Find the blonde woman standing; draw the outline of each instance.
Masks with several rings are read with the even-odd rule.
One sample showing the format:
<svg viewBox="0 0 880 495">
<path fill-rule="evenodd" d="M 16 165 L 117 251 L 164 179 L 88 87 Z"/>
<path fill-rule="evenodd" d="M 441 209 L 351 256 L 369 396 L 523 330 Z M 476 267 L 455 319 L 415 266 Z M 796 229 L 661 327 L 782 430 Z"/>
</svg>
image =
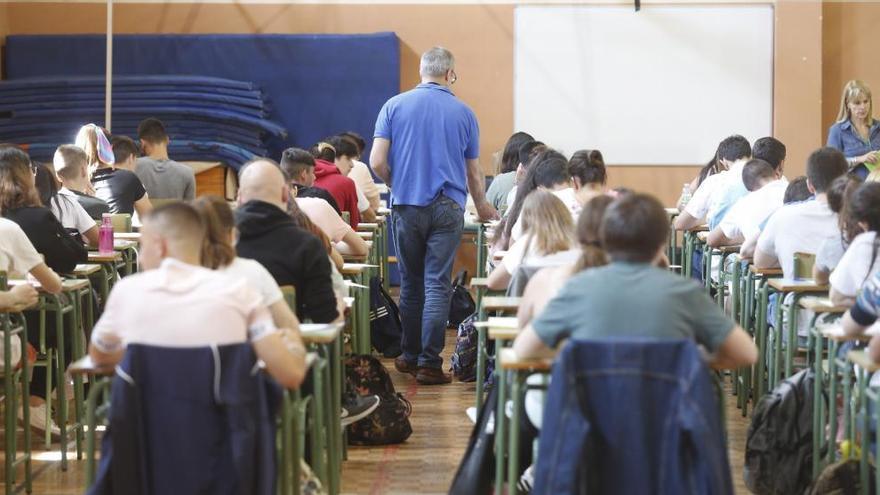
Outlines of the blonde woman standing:
<svg viewBox="0 0 880 495">
<path fill-rule="evenodd" d="M 859 80 L 851 80 L 845 85 L 841 98 L 841 103 L 837 120 L 831 127 L 828 135 L 827 146 L 836 148 L 845 155 L 853 173 L 863 179 L 880 164 L 880 121 L 873 118 L 871 91 L 867 84 Z"/>
</svg>

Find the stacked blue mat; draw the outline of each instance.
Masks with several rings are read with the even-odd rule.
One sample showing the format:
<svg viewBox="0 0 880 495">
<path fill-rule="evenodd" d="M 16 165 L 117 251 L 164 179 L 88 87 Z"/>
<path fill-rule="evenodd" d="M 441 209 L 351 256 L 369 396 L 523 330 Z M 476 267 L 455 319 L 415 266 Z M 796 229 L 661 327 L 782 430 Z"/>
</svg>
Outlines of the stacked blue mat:
<svg viewBox="0 0 880 495">
<path fill-rule="evenodd" d="M 285 128 L 267 119 L 270 112 L 268 97 L 253 83 L 222 78 L 162 75 L 158 76 L 125 76 L 113 78 L 112 133 L 137 138 L 137 127 L 140 121 L 148 117 L 156 117 L 163 121 L 171 138 L 169 154 L 178 161 L 222 161 L 236 169 L 255 156 L 267 156 L 266 142 L 273 138 L 285 139 L 287 135 Z M 36 161 L 49 161 L 58 145 L 72 143 L 79 128 L 86 123 L 102 123 L 104 119 L 104 77 L 41 77 L 0 81 L 0 142 L 11 142 L 24 146 Z"/>
</svg>

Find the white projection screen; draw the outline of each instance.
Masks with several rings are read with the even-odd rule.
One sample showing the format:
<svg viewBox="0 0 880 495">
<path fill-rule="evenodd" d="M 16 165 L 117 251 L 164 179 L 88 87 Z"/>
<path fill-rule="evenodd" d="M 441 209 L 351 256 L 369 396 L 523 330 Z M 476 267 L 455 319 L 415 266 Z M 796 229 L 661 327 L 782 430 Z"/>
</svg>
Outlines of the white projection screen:
<svg viewBox="0 0 880 495">
<path fill-rule="evenodd" d="M 515 12 L 515 55 L 514 80 L 515 129 L 528 132 L 567 154 L 579 149 L 600 149 L 609 165 L 703 165 L 713 154 L 718 141 L 731 134 L 742 134 L 751 141 L 771 134 L 773 83 L 773 10 L 771 5 L 647 6 L 637 13 L 631 6 L 519 6 Z"/>
</svg>

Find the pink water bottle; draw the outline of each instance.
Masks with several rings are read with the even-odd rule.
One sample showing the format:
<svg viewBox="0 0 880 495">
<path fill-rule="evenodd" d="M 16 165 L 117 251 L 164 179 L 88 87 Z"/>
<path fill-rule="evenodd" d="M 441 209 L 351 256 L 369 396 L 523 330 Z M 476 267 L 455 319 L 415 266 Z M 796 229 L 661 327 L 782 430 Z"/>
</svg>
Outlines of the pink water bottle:
<svg viewBox="0 0 880 495">
<path fill-rule="evenodd" d="M 114 234 L 111 215 L 106 213 L 102 217 L 102 224 L 99 229 L 99 253 L 108 254 L 114 252 Z"/>
</svg>

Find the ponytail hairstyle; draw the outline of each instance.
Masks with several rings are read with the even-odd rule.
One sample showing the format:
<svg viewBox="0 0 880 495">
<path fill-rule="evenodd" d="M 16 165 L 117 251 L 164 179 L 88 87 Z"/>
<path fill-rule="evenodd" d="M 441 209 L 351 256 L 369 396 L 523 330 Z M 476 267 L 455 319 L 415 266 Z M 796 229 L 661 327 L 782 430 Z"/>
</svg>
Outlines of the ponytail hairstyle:
<svg viewBox="0 0 880 495">
<path fill-rule="evenodd" d="M 529 244 L 534 243 L 537 252 L 541 255 L 549 255 L 572 248 L 574 241 L 574 226 L 570 211 L 561 200 L 549 191 L 537 190 L 528 196 L 524 202 L 521 216 L 523 231 L 529 239 Z"/>
<path fill-rule="evenodd" d="M 579 187 L 583 187 L 589 184 L 593 184 L 605 186 L 607 179 L 607 175 L 603 157 L 599 150 L 579 150 L 574 153 L 569 161 L 571 175 L 573 179 L 577 181 Z"/>
<path fill-rule="evenodd" d="M 880 251 L 880 183 L 874 182 L 869 182 L 861 185 L 856 189 L 847 205 L 848 215 L 848 221 L 855 224 L 862 223 L 866 224 L 866 232 L 875 232 L 875 238 L 873 242 L 871 258 L 871 264 L 864 280 L 867 281 L 869 275 L 873 269 L 877 256 Z"/>
<path fill-rule="evenodd" d="M 203 243 L 201 261 L 203 266 L 214 270 L 223 268 L 231 264 L 236 257 L 236 251 L 231 240 L 231 234 L 235 226 L 234 215 L 228 203 L 221 197 L 213 195 L 199 197 L 191 202 L 192 206 L 201 216 L 206 228 L 206 233 Z"/>
<path fill-rule="evenodd" d="M 80 129 L 75 140 L 75 145 L 81 148 L 87 154 L 89 178 L 93 175 L 94 171 L 104 165 L 113 165 L 115 162 L 115 157 L 110 140 L 111 135 L 107 130 L 94 124 L 87 124 Z"/>
<path fill-rule="evenodd" d="M 593 198 L 586 203 L 579 217 L 577 225 L 577 238 L 582 250 L 582 254 L 574 268 L 574 274 L 589 268 L 608 265 L 608 259 L 600 240 L 600 228 L 604 214 L 608 206 L 613 203 L 614 199 L 607 195 L 601 195 Z"/>
<path fill-rule="evenodd" d="M 315 144 L 310 151 L 312 155 L 315 159 L 320 159 L 331 163 L 335 163 L 336 157 L 336 150 L 332 144 L 322 141 Z"/>
<path fill-rule="evenodd" d="M 568 173 L 568 162 L 562 154 L 552 149 L 547 149 L 533 158 L 528 168 L 526 176 L 522 183 L 518 185 L 514 203 L 508 210 L 507 214 L 495 231 L 501 235 L 495 239 L 499 249 L 507 249 L 510 244 L 512 230 L 519 217 L 526 197 L 541 185 L 541 177 L 545 175 L 555 176 L 560 174 L 546 174 L 555 169 L 565 168 L 565 173 Z"/>
</svg>

